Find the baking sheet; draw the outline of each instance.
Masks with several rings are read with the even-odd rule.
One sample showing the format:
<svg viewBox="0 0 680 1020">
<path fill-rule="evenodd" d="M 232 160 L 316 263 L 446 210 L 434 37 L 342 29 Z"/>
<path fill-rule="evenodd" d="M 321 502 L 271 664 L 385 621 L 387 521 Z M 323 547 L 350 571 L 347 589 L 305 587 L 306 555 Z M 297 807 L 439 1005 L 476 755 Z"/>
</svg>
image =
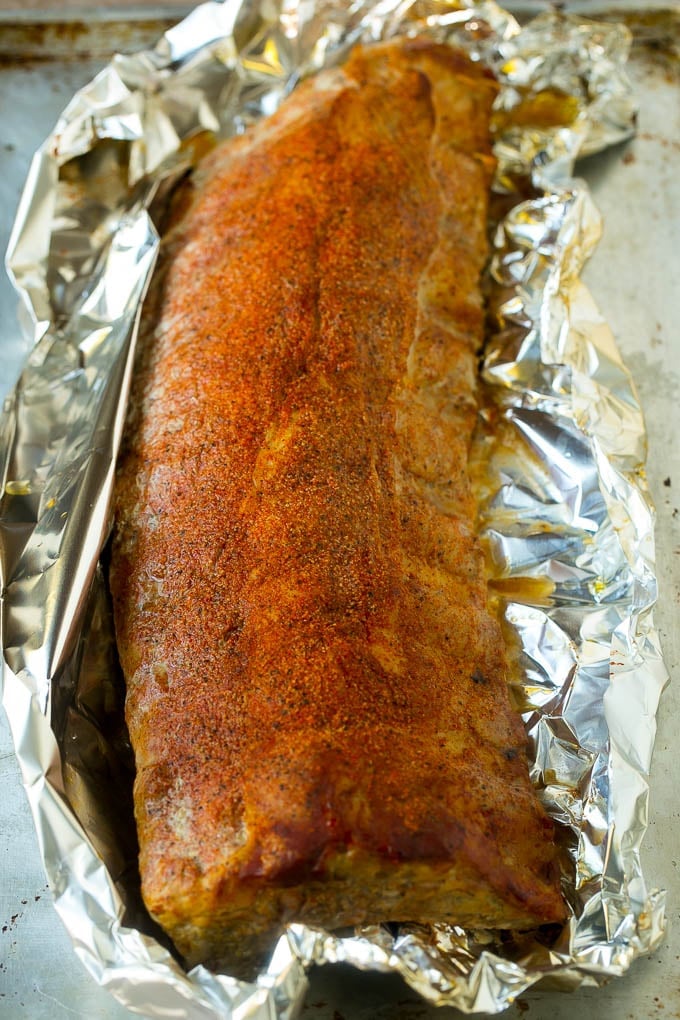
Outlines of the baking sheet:
<svg viewBox="0 0 680 1020">
<path fill-rule="evenodd" d="M 654 457 L 655 434 L 664 428 L 672 435 L 673 383 L 671 366 L 677 361 L 678 338 L 670 332 L 677 315 L 677 255 L 674 260 L 672 223 L 679 221 L 676 184 L 678 155 L 677 61 L 649 47 L 634 56 L 633 72 L 640 82 L 641 118 L 639 139 L 630 147 L 591 162 L 586 171 L 605 214 L 606 236 L 588 274 L 591 287 L 616 333 L 625 359 L 636 373 L 648 420 L 651 446 L 650 483 L 662 514 L 667 496 L 669 523 L 673 524 L 671 463 Z M 59 947 L 50 965 L 44 966 L 46 950 L 54 945 L 41 926 L 59 926 L 56 915 L 42 915 L 38 940 L 18 943 L 17 934 L 47 899 L 41 877 L 34 891 L 16 898 L 14 874 L 2 871 L 0 887 L 8 895 L 7 924 L 1 915 L 3 964 L 0 970 L 0 1016 L 6 1004 L 9 1016 L 79 1016 L 127 1016 L 109 997 L 90 1005 L 86 997 L 95 992 L 61 932 L 54 935 Z M 399 985 L 382 978 L 345 977 L 334 970 L 321 971 L 314 979 L 304 1016 L 332 1017 L 387 1016 L 428 1016 L 433 1012 L 416 1001 Z M 64 78 L 75 73 L 75 66 L 2 69 L 3 122 L 14 128 L 27 145 L 3 152 L 4 162 L 27 161 L 71 93 L 92 75 L 91 69 L 62 93 L 42 131 L 31 138 L 31 129 L 36 126 L 36 110 L 45 115 L 46 71 L 51 90 L 58 93 Z M 677 948 L 662 971 L 667 981 L 658 983 L 659 971 L 638 963 L 631 976 L 610 986 L 619 1005 L 612 1015 L 638 1017 L 657 1015 L 666 1004 L 660 993 L 678 971 Z M 669 888 L 671 918 L 675 912 L 672 877 L 678 872 L 662 871 L 672 853 L 673 827 L 657 824 L 649 830 L 648 847 L 658 833 L 661 873 L 646 863 L 650 883 Z M 0 830 L 8 845 L 1 866 L 14 848 L 17 877 L 25 876 L 26 859 L 18 850 L 14 828 L 24 809 L 21 790 L 8 807 L 7 823 Z M 578 1002 L 561 998 L 556 1006 L 545 995 L 525 997 L 537 1015 L 573 1015 Z M 3 389 L 9 388 L 13 371 L 11 333 L 0 337 L 0 350 L 3 354 Z M 664 599 L 657 613 L 670 669 L 678 659 L 663 626 Z M 3 330 L 11 323 L 14 301 L 11 292 L 2 291 Z M 638 990 L 646 971 L 651 982 L 643 1002 L 631 999 L 631 981 Z M 667 534 L 660 528 L 659 548 L 662 571 L 673 562 L 663 544 Z M 591 994 L 599 1016 L 608 1000 L 609 988 Z M 669 695 L 662 708 L 657 760 L 665 751 L 663 728 Z M 2 202 L 10 222 L 17 198 Z M 608 250 L 612 222 L 619 242 Z M 53 991 L 44 999 L 44 982 L 52 982 Z M 577 993 L 579 1002 L 589 1002 L 587 990 Z M 369 996 L 365 1006 L 361 1006 L 354 993 Z M 64 960 L 73 964 L 73 974 L 64 972 Z M 16 180 L 17 193 L 25 172 L 25 164 Z M 11 187 L 9 175 L 3 174 L 2 188 Z M 642 382 L 648 376 L 648 407 Z M 615 993 L 618 985 L 626 985 L 626 994 Z M 64 1006 L 60 1015 L 50 997 Z M 4 731 L 2 749 L 11 747 Z M 653 485 L 659 461 L 664 467 Z M 30 820 L 24 838 L 31 840 Z M 658 792 L 654 783 L 652 809 Z M 651 174 L 655 185 L 646 188 Z M 629 283 L 624 295 L 620 283 Z M 627 312 L 621 318 L 621 303 Z"/>
</svg>

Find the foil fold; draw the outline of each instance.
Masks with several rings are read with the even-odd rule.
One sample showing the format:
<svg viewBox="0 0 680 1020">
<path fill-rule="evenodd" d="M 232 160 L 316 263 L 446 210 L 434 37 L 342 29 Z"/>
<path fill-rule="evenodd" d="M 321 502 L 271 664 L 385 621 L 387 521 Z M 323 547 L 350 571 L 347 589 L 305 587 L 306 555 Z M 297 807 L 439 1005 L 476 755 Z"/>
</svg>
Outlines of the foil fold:
<svg viewBox="0 0 680 1020">
<path fill-rule="evenodd" d="M 652 512 L 644 485 L 645 427 L 631 377 L 579 273 L 599 240 L 600 219 L 584 184 L 572 178 L 574 159 L 630 137 L 636 110 L 625 71 L 628 31 L 547 12 L 523 28 L 495 3 L 396 0 L 327 2 L 227 0 L 203 4 L 148 52 L 118 57 L 73 99 L 31 166 L 7 255 L 34 347 L 0 422 L 2 478 L 0 559 L 3 696 L 55 903 L 89 972 L 131 1010 L 146 1016 L 293 1018 L 303 1001 L 310 964 L 344 961 L 364 969 L 397 972 L 428 1001 L 472 1012 L 498 1012 L 545 976 L 566 987 L 597 983 L 623 971 L 660 941 L 664 926 L 664 893 L 648 890 L 640 866 L 656 708 L 666 675 L 651 612 L 656 598 Z M 562 930 L 504 936 L 441 925 L 363 928 L 348 937 L 292 924 L 256 981 L 249 984 L 198 967 L 186 974 L 140 904 L 131 818 L 131 770 L 108 601 L 99 559 L 110 525 L 109 502 L 142 301 L 159 248 L 154 219 L 170 189 L 217 136 L 235 135 L 274 110 L 301 77 L 340 60 L 354 43 L 421 32 L 462 46 L 493 69 L 503 85 L 495 116 L 498 196 L 508 210 L 497 226 L 490 275 L 491 332 L 482 369 L 489 399 L 473 452 L 480 469 L 483 538 L 508 627 L 519 639 L 524 677 L 513 692 L 533 747 L 532 778 L 559 828 L 564 892 L 574 914 Z"/>
</svg>

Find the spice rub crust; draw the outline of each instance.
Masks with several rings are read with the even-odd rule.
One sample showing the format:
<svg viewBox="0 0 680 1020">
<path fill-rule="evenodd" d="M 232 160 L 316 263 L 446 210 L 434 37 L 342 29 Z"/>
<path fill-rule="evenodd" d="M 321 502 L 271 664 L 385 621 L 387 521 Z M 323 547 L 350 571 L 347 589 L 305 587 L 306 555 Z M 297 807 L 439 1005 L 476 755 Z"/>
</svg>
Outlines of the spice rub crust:
<svg viewBox="0 0 680 1020">
<path fill-rule="evenodd" d="M 417 39 L 355 50 L 346 64 L 302 84 L 272 118 L 213 151 L 179 194 L 142 325 L 142 357 L 118 479 L 111 577 L 118 643 L 127 685 L 127 717 L 137 763 L 135 798 L 145 902 L 189 962 L 238 970 L 293 920 L 332 927 L 387 920 L 450 921 L 464 926 L 520 928 L 563 919 L 555 874 L 552 829 L 529 782 L 523 728 L 508 699 L 504 642 L 489 601 L 466 460 L 477 413 L 476 358 L 482 341 L 483 309 L 479 280 L 485 260 L 487 195 L 493 166 L 487 127 L 496 85 L 484 70 L 450 48 Z"/>
</svg>

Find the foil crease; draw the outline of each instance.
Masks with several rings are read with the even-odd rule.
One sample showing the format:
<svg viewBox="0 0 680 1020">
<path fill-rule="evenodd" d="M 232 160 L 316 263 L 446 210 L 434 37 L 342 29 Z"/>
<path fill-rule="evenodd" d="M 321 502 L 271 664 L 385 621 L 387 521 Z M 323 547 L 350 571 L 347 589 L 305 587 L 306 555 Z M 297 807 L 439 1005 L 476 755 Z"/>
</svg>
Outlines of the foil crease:
<svg viewBox="0 0 680 1020">
<path fill-rule="evenodd" d="M 524 28 L 494 3 L 392 0 L 341 2 L 227 0 L 201 5 L 146 53 L 118 57 L 74 98 L 32 163 L 6 260 L 34 346 L 1 420 L 0 560 L 3 696 L 55 904 L 89 973 L 132 1011 L 150 1017 L 289 1019 L 299 1011 L 306 989 L 306 969 L 313 963 L 349 962 L 363 969 L 397 972 L 428 1001 L 472 1012 L 498 1012 L 543 977 L 569 988 L 609 979 L 659 943 L 664 929 L 664 893 L 647 889 L 640 866 L 656 708 L 666 675 L 651 614 L 656 596 L 652 511 L 644 484 L 645 433 L 635 389 L 611 334 L 578 276 L 599 237 L 599 218 L 584 184 L 572 178 L 574 159 L 630 137 L 636 111 L 625 71 L 627 30 L 546 12 Z M 574 913 L 562 930 L 510 936 L 443 926 L 365 927 L 346 937 L 293 924 L 275 948 L 269 965 L 251 985 L 198 967 L 186 974 L 141 907 L 130 811 L 132 764 L 121 713 L 123 699 L 100 556 L 110 527 L 109 501 L 130 376 L 138 315 L 159 247 L 154 218 L 169 190 L 217 135 L 239 134 L 257 117 L 271 113 L 300 78 L 341 59 L 352 44 L 416 31 L 452 41 L 492 67 L 503 85 L 496 112 L 497 195 L 508 211 L 497 225 L 490 276 L 491 331 L 482 374 L 490 398 L 477 437 L 483 537 L 508 628 L 519 637 L 524 678 L 513 690 L 533 747 L 532 777 L 559 830 L 565 895 Z"/>
</svg>

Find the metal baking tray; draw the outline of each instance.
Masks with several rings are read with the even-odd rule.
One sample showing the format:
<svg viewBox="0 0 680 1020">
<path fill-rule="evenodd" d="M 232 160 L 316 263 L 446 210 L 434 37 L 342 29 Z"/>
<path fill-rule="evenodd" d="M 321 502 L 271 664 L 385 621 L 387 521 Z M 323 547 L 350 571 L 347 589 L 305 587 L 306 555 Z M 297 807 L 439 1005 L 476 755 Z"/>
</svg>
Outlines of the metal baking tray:
<svg viewBox="0 0 680 1020">
<path fill-rule="evenodd" d="M 592 2 L 566 5 L 593 16 L 626 21 L 635 37 L 630 66 L 640 106 L 637 138 L 628 144 L 583 162 L 580 168 L 604 216 L 605 235 L 584 277 L 615 335 L 624 358 L 634 374 L 647 422 L 649 445 L 648 482 L 658 510 L 657 555 L 661 594 L 655 615 L 672 681 L 679 674 L 680 642 L 674 628 L 674 610 L 680 598 L 680 454 L 674 443 L 680 421 L 676 399 L 680 386 L 680 258 L 676 240 L 680 226 L 680 9 L 645 3 L 599 4 Z M 189 7 L 175 4 L 155 8 L 111 9 L 72 7 L 58 12 L 0 10 L 0 95 L 3 129 L 0 141 L 0 244 L 4 251 L 30 158 L 74 92 L 94 76 L 114 51 L 130 51 L 150 44 Z M 133 1016 L 93 982 L 78 960 L 50 902 L 24 791 L 21 786 L 5 716 L 0 717 L 0 777 L 4 782 L 0 807 L 0 1017 L 63 1020 L 76 1017 L 118 1020 Z M 582 988 L 570 995 L 543 990 L 525 994 L 505 1016 L 565 1019 L 579 1013 L 585 1018 L 631 1020 L 680 1015 L 680 806 L 675 795 L 673 725 L 680 716 L 680 694 L 672 682 L 662 700 L 651 784 L 650 825 L 642 853 L 649 884 L 668 889 L 669 930 L 664 944 L 647 960 L 638 961 L 627 976 L 599 989 Z M 453 1015 L 455 1011 L 426 1006 L 397 979 L 334 967 L 313 972 L 302 1020 L 422 1020 Z M 27 350 L 17 320 L 16 296 L 4 275 L 0 282 L 0 397 L 10 390 Z M 529 15 L 548 6 L 539 2 L 505 5 L 516 14 Z"/>
</svg>

